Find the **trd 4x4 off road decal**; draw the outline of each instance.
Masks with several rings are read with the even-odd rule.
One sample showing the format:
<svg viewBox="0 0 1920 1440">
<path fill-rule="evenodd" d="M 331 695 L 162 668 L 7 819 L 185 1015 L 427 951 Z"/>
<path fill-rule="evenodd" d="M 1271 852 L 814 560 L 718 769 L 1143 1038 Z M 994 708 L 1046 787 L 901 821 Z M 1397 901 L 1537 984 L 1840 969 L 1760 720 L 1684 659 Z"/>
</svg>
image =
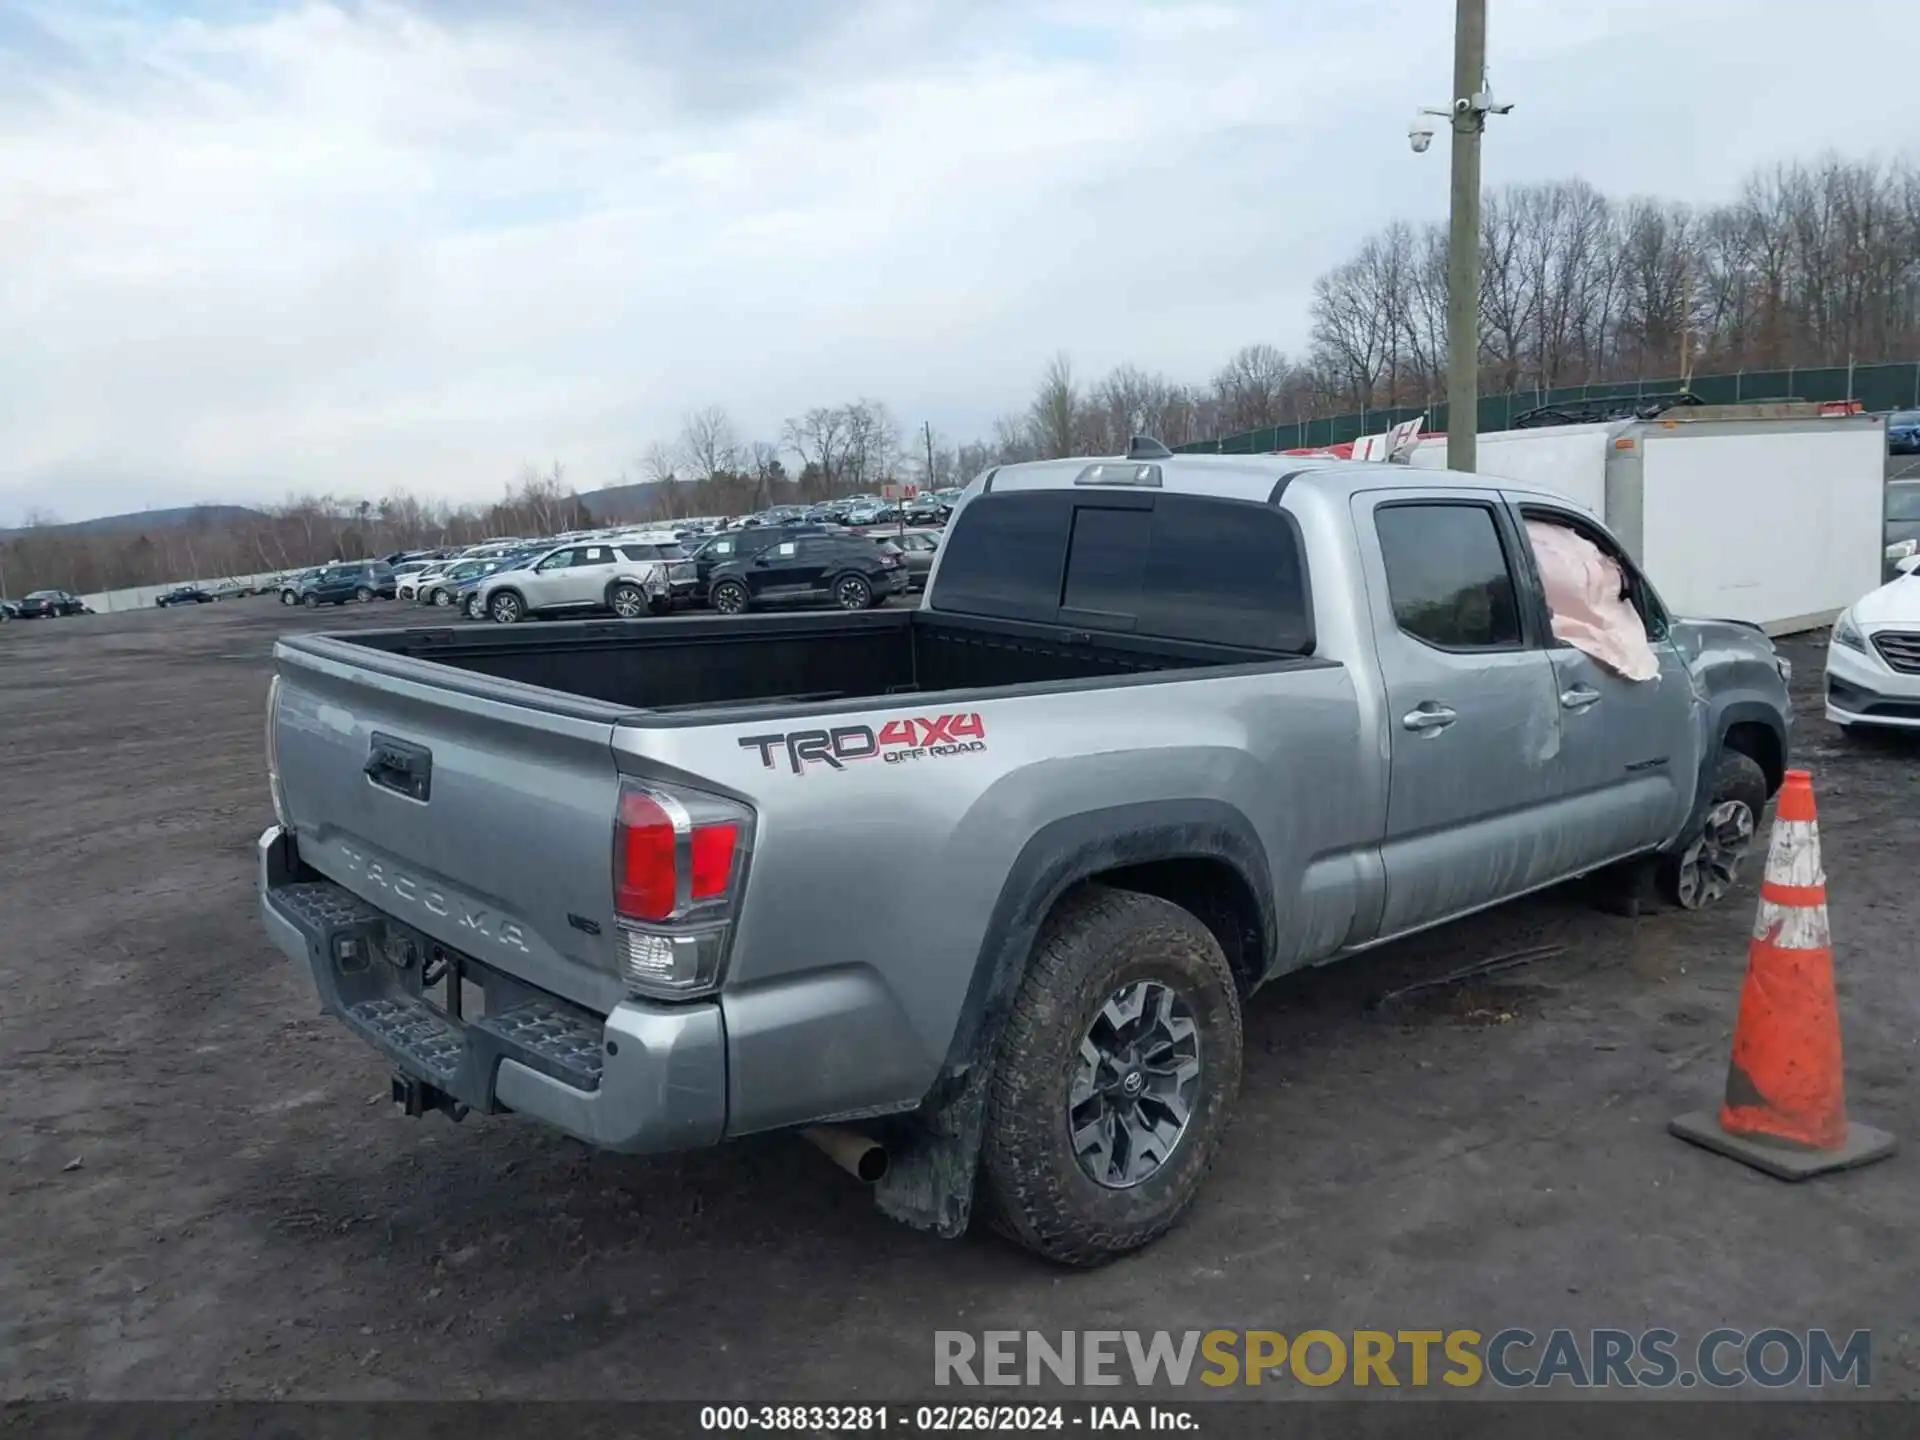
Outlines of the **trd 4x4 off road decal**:
<svg viewBox="0 0 1920 1440">
<path fill-rule="evenodd" d="M 976 711 L 930 717 L 904 717 L 885 721 L 877 732 L 867 724 L 741 737 L 737 743 L 743 748 L 757 750 L 766 769 L 775 767 L 777 755 L 783 753 L 791 773 L 800 774 L 810 764 L 823 764 L 834 770 L 843 770 L 847 763 L 878 757 L 888 764 L 974 752 L 986 749 L 984 723 Z"/>
</svg>

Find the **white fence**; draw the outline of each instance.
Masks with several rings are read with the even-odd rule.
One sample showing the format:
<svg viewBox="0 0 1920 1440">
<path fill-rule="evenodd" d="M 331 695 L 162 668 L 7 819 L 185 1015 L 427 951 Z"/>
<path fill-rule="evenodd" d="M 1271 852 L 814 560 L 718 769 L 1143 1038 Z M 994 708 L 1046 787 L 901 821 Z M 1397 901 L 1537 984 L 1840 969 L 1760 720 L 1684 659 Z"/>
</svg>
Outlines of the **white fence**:
<svg viewBox="0 0 1920 1440">
<path fill-rule="evenodd" d="M 217 585 L 235 581 L 249 585 L 275 578 L 280 572 L 261 572 L 250 575 L 224 576 L 193 581 L 177 581 L 164 584 L 102 592 L 81 596 L 91 610 L 104 613 L 152 607 L 157 597 L 183 584 L 194 584 L 210 591 Z"/>
</svg>

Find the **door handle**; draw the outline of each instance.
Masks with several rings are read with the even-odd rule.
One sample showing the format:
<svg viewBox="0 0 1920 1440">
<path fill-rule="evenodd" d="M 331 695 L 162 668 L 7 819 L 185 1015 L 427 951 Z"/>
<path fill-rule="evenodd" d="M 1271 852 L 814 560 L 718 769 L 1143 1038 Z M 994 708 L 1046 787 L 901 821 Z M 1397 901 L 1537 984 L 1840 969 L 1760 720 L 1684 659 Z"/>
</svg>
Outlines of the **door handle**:
<svg viewBox="0 0 1920 1440">
<path fill-rule="evenodd" d="M 1448 707 L 1427 703 L 1407 713 L 1401 721 L 1405 729 L 1418 733 L 1435 732 L 1450 726 L 1457 718 L 1457 712 Z"/>
<path fill-rule="evenodd" d="M 1565 709 L 1576 711 L 1582 711 L 1599 702 L 1602 697 L 1599 691 L 1583 685 L 1574 687 L 1560 693 L 1560 702 Z"/>
</svg>

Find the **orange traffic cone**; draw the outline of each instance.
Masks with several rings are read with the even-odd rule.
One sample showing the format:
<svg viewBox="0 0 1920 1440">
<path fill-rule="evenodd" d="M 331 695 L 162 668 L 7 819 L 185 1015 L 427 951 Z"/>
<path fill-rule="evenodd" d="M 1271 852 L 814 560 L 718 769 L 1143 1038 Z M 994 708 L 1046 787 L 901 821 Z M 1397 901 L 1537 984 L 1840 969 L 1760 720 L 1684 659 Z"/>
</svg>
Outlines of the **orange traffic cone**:
<svg viewBox="0 0 1920 1440">
<path fill-rule="evenodd" d="M 1809 772 L 1795 769 L 1784 775 L 1739 1008 L 1724 1102 L 1717 1113 L 1701 1111 L 1671 1121 L 1671 1133 L 1788 1181 L 1864 1165 L 1893 1153 L 1895 1138 L 1877 1129 L 1848 1122 L 1845 1106 L 1841 1040 L 1815 803 Z"/>
</svg>

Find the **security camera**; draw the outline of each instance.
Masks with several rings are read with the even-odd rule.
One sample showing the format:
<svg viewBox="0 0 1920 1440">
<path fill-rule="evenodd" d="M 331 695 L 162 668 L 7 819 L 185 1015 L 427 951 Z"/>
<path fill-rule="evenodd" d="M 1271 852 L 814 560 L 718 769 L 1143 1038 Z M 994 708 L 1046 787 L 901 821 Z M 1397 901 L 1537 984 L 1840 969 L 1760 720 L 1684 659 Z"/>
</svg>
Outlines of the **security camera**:
<svg viewBox="0 0 1920 1440">
<path fill-rule="evenodd" d="M 1453 103 L 1453 110 L 1458 115 L 1468 114 L 1473 108 L 1474 103 L 1471 97 L 1459 97 Z"/>
<path fill-rule="evenodd" d="M 1421 118 L 1416 118 L 1409 126 L 1408 136 L 1410 145 L 1414 153 L 1419 154 L 1427 151 L 1434 137 L 1434 131 L 1431 125 Z"/>
</svg>

